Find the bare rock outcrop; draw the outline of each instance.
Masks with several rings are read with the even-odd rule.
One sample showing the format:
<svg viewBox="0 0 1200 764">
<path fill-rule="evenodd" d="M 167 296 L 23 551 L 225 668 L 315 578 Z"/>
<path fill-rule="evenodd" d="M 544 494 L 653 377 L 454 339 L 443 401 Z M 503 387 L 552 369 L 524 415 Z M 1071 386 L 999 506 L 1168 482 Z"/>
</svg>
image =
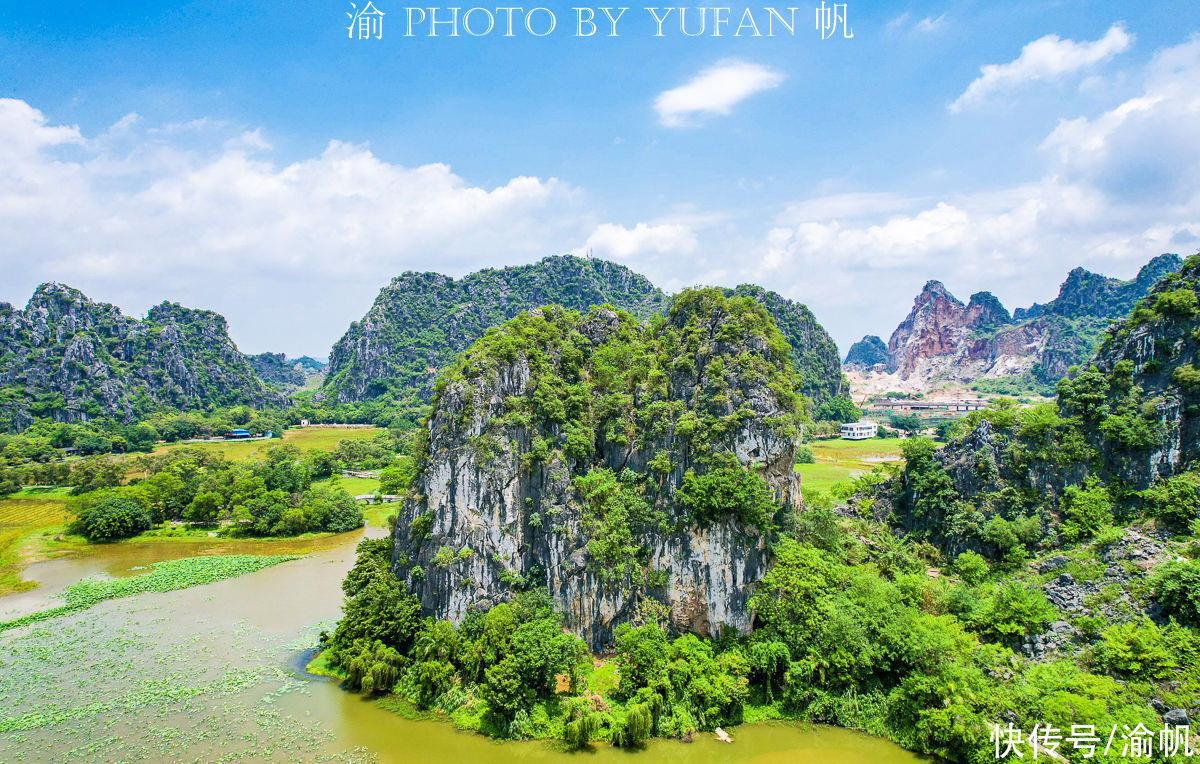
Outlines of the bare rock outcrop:
<svg viewBox="0 0 1200 764">
<path fill-rule="evenodd" d="M 748 491 L 758 486 L 777 515 L 799 508 L 801 498 L 793 466 L 800 402 L 786 348 L 767 313 L 750 299 L 726 298 L 717 290 L 701 290 L 678 299 L 667 318 L 642 327 L 630 315 L 599 307 L 582 317 L 553 307 L 530 311 L 477 343 L 438 383 L 427 428 L 428 449 L 396 523 L 394 571 L 413 588 L 427 614 L 454 621 L 508 599 L 523 588 L 545 586 L 566 616 L 566 625 L 599 650 L 611 643 L 613 627 L 632 618 L 643 601 L 657 601 L 677 629 L 715 637 L 723 628 L 748 633 L 754 616 L 747 603 L 753 586 L 768 569 L 771 519 L 700 510 L 682 487 L 704 475 L 724 475 Z"/>
</svg>

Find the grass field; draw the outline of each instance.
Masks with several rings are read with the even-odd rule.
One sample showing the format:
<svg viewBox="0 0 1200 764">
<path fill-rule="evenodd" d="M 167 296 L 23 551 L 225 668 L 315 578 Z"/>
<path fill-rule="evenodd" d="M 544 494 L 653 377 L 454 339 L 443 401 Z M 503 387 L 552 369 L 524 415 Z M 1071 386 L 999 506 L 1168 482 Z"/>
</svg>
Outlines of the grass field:
<svg viewBox="0 0 1200 764">
<path fill-rule="evenodd" d="M 353 428 L 311 426 L 302 428 L 285 430 L 282 443 L 294 445 L 303 450 L 315 450 L 332 451 L 341 440 L 360 440 L 373 438 L 383 430 L 376 428 Z M 154 453 L 164 453 L 172 449 L 191 447 L 223 453 L 230 461 L 243 461 L 260 455 L 267 449 L 280 443 L 279 438 L 270 440 L 228 441 L 209 443 L 184 443 L 165 445 L 156 449 Z"/>
<path fill-rule="evenodd" d="M 20 578 L 19 573 L 26 562 L 23 558 L 30 538 L 39 533 L 52 532 L 67 522 L 65 489 L 27 489 L 17 494 L 0 500 L 0 596 L 30 589 L 35 585 Z"/>
<path fill-rule="evenodd" d="M 379 488 L 380 480 L 373 478 L 341 477 L 336 480 L 336 484 L 341 488 L 353 496 L 368 494 L 372 494 Z M 334 481 L 326 480 L 321 481 L 316 481 L 317 484 L 326 485 L 332 484 Z"/>
<path fill-rule="evenodd" d="M 877 465 L 889 463 L 902 463 L 899 439 L 872 439 L 857 441 L 834 439 L 810 443 L 817 461 L 813 464 L 798 464 L 795 471 L 800 474 L 804 490 L 827 491 L 834 485 L 870 471 Z"/>
</svg>

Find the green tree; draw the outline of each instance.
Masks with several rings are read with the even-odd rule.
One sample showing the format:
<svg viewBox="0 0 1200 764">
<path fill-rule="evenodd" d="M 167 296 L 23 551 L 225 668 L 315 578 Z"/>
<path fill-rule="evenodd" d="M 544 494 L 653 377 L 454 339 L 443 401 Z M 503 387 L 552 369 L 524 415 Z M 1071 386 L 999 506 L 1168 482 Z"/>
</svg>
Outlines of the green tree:
<svg viewBox="0 0 1200 764">
<path fill-rule="evenodd" d="M 814 420 L 831 420 L 843 423 L 855 422 L 859 420 L 862 414 L 861 410 L 849 399 L 843 396 L 838 396 L 829 399 L 818 407 L 813 414 Z"/>
<path fill-rule="evenodd" d="M 669 688 L 667 677 L 669 642 L 663 629 L 654 623 L 634 627 L 627 623 L 618 625 L 614 632 L 619 677 L 618 692 L 621 697 L 628 699 L 643 688 L 664 692 Z"/>
<path fill-rule="evenodd" d="M 955 562 L 956 571 L 967 584 L 976 585 L 982 582 L 988 574 L 989 568 L 986 560 L 980 555 L 971 551 L 967 551 L 958 555 Z"/>
<path fill-rule="evenodd" d="M 1141 621 L 1113 625 L 1102 634 L 1102 641 L 1097 650 L 1097 660 L 1109 671 L 1136 679 L 1161 679 L 1167 677 L 1178 665 L 1173 649 L 1163 629 L 1146 618 Z"/>
<path fill-rule="evenodd" d="M 77 505 L 77 518 L 75 526 L 90 542 L 109 541 L 132 536 L 149 529 L 151 525 L 150 513 L 144 504 L 129 492 L 109 490 L 86 497 Z"/>
<path fill-rule="evenodd" d="M 680 502 L 691 510 L 691 520 L 699 524 L 709 524 L 725 517 L 735 517 L 744 525 L 767 529 L 771 524 L 771 518 L 776 508 L 771 491 L 761 476 L 750 472 L 738 465 L 731 454 L 723 464 L 698 475 L 690 470 L 685 473 L 677 494 Z"/>
<path fill-rule="evenodd" d="M 1178 533 L 1186 531 L 1191 523 L 1200 515 L 1200 476 L 1193 472 L 1188 472 L 1183 474 L 1160 480 L 1149 489 L 1141 492 L 1141 497 L 1148 515 L 1161 521 L 1174 531 Z"/>
</svg>

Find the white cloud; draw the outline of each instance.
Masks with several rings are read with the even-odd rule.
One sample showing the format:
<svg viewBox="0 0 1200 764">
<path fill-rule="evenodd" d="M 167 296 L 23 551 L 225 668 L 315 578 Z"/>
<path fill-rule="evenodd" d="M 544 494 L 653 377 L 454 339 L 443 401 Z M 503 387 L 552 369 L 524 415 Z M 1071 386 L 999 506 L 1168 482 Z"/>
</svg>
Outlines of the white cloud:
<svg viewBox="0 0 1200 764">
<path fill-rule="evenodd" d="M 256 350 L 277 349 L 323 353 L 348 323 L 363 313 L 377 289 L 389 277 L 409 268 L 458 273 L 504 262 L 527 262 L 583 240 L 596 221 L 580 207 L 578 191 L 554 178 L 515 177 L 492 187 L 473 186 L 442 163 L 407 168 L 381 159 L 365 146 L 331 141 L 320 155 L 289 163 L 276 162 L 262 133 L 203 120 L 160 128 L 147 126 L 134 114 L 89 140 L 77 128 L 50 125 L 44 115 L 21 100 L 0 99 L 0 228 L 6 231 L 0 259 L 8 293 L 2 297 L 22 303 L 38 281 L 61 280 L 136 311 L 164 297 L 226 313 L 237 338 Z"/>
<path fill-rule="evenodd" d="M 250 349 L 323 353 L 351 320 L 359 318 L 386 278 L 412 268 L 460 275 L 480 267 L 529 262 L 555 252 L 592 248 L 597 256 L 619 259 L 667 290 L 697 283 L 756 283 L 807 303 L 844 346 L 866 332 L 887 335 L 907 311 L 912 297 L 927 279 L 939 278 L 964 300 L 972 291 L 990 289 L 1011 308 L 1049 299 L 1068 270 L 1077 265 L 1124 278 L 1159 252 L 1192 253 L 1200 239 L 1200 130 L 1200 41 L 1199 37 L 1157 53 L 1146 66 L 1117 73 L 1104 109 L 1060 123 L 1042 142 L 1040 167 L 1026 182 L 962 194 L 846 190 L 843 180 L 829 179 L 822 185 L 835 191 L 788 203 L 757 194 L 755 206 L 698 209 L 667 198 L 672 213 L 618 221 L 591 212 L 583 192 L 553 178 L 515 177 L 486 187 L 470 183 L 442 163 L 409 168 L 386 162 L 364 146 L 332 142 L 318 155 L 287 163 L 277 161 L 268 137 L 251 129 L 202 121 L 167 131 L 132 116 L 94 137 L 50 122 L 22 101 L 0 101 L 0 262 L 7 291 L 0 298 L 23 300 L 37 281 L 55 278 L 132 309 L 164 297 L 226 313 L 236 338 Z"/>
<path fill-rule="evenodd" d="M 1200 162 L 1200 132 L 1194 128 L 1200 118 L 1200 36 L 1194 36 L 1189 42 L 1158 52 L 1148 65 L 1143 92 L 1090 119 L 1086 117 L 1061 121 L 1041 146 L 1056 159 L 1060 175 L 1074 182 L 1097 186 L 1111 196 L 1160 205 L 1174 203 L 1189 208 L 1200 203 L 1200 178 L 1194 170 Z"/>
<path fill-rule="evenodd" d="M 637 255 L 687 254 L 696 250 L 698 242 L 695 233 L 690 226 L 670 223 L 654 225 L 639 222 L 631 229 L 617 224 L 605 223 L 596 227 L 587 240 L 585 247 L 598 257 L 624 259 Z"/>
<path fill-rule="evenodd" d="M 935 17 L 927 16 L 913 22 L 910 12 L 906 11 L 887 23 L 886 30 L 890 33 L 896 33 L 906 29 L 929 35 L 940 30 L 946 25 L 946 15 L 942 14 Z"/>
<path fill-rule="evenodd" d="M 920 32 L 927 33 L 932 33 L 941 29 L 945 23 L 945 13 L 936 17 L 925 17 L 915 25 L 915 29 Z"/>
<path fill-rule="evenodd" d="M 981 73 L 949 107 L 950 111 L 956 113 L 982 102 L 995 92 L 1011 89 L 1026 82 L 1058 79 L 1066 75 L 1107 60 L 1128 48 L 1134 37 L 1119 24 L 1114 24 L 1101 39 L 1091 42 L 1080 42 L 1062 39 L 1052 33 L 1025 45 L 1017 59 L 1005 64 L 988 64 L 981 67 Z"/>
<path fill-rule="evenodd" d="M 1044 169 L 1041 178 L 1013 187 L 927 199 L 875 192 L 833 194 L 788 205 L 756 248 L 756 256 L 741 258 L 760 281 L 809 304 L 844 345 L 867 332 L 886 336 L 909 309 L 909 301 L 926 279 L 939 278 L 962 299 L 979 290 L 992 290 L 1010 309 L 1051 298 L 1068 270 L 1078 265 L 1113 276 L 1130 277 L 1151 257 L 1167 251 L 1189 256 L 1200 244 L 1200 179 L 1192 169 L 1200 165 L 1200 132 L 1192 128 L 1200 119 L 1200 35 L 1187 42 L 1158 52 L 1143 71 L 1126 74 L 1137 94 L 1093 116 L 1062 121 L 1043 142 Z"/>
<path fill-rule="evenodd" d="M 854 219 L 888 214 L 912 208 L 918 202 L 900 194 L 885 192 L 850 192 L 824 196 L 812 199 L 789 203 L 782 214 L 778 216 L 777 224 L 786 225 L 830 219 Z"/>
<path fill-rule="evenodd" d="M 731 59 L 727 59 L 701 71 L 691 80 L 683 85 L 660 93 L 655 100 L 654 107 L 659 116 L 660 124 L 669 127 L 680 127 L 692 124 L 697 116 L 729 114 L 733 106 L 755 93 L 778 86 L 784 79 L 783 75 L 762 65 Z"/>
</svg>

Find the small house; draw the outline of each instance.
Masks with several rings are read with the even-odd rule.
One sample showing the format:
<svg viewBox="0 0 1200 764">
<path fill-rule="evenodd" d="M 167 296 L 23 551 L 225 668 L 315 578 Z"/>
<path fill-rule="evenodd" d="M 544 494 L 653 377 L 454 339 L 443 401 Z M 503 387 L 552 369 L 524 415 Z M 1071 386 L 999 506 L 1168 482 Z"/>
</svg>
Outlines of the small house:
<svg viewBox="0 0 1200 764">
<path fill-rule="evenodd" d="M 869 439 L 877 436 L 878 426 L 875 422 L 865 420 L 861 420 L 853 423 L 846 423 L 841 426 L 840 435 L 842 439 L 855 440 Z"/>
<path fill-rule="evenodd" d="M 227 434 L 225 435 L 225 439 L 232 440 L 247 439 L 251 437 L 250 432 L 246 429 L 237 428 L 232 430 Z"/>
</svg>

